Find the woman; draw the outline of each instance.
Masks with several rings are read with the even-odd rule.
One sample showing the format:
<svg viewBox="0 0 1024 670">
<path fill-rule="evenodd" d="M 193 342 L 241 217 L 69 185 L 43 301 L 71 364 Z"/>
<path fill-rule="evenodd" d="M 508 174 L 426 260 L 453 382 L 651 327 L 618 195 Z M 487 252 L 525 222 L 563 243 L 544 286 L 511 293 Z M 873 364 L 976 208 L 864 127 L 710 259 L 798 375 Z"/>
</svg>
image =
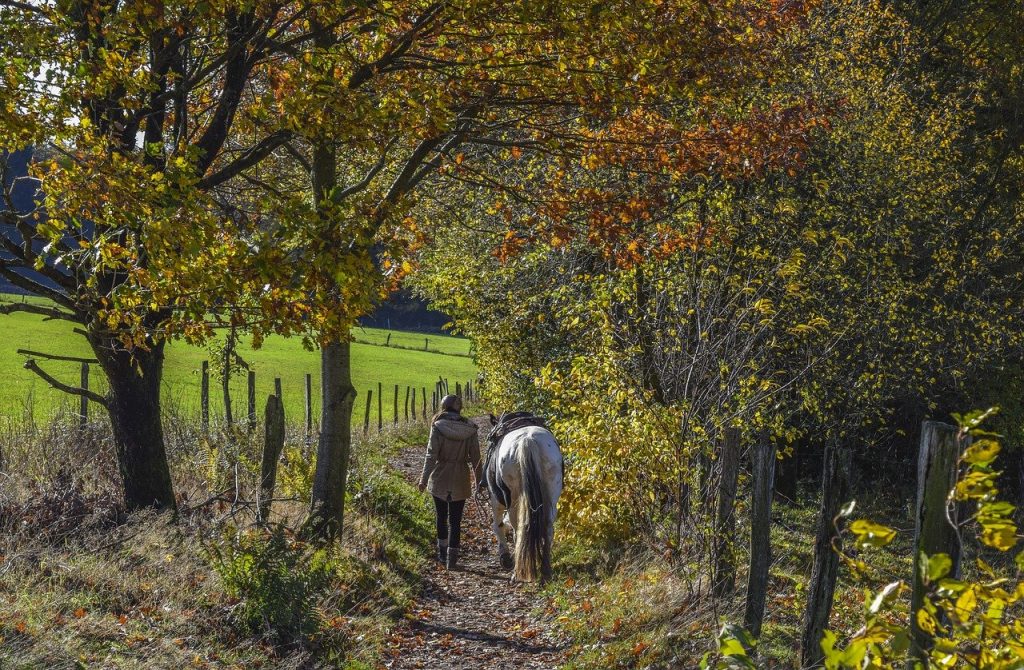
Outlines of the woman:
<svg viewBox="0 0 1024 670">
<path fill-rule="evenodd" d="M 451 570 L 456 568 L 459 554 L 461 523 L 466 499 L 470 497 L 471 489 L 469 463 L 473 466 L 475 479 L 478 484 L 482 481 L 480 452 L 476 425 L 461 415 L 462 399 L 454 395 L 446 395 L 441 402 L 441 411 L 433 418 L 424 465 L 419 484 L 419 490 L 429 489 L 435 502 L 437 535 L 437 560 Z"/>
</svg>

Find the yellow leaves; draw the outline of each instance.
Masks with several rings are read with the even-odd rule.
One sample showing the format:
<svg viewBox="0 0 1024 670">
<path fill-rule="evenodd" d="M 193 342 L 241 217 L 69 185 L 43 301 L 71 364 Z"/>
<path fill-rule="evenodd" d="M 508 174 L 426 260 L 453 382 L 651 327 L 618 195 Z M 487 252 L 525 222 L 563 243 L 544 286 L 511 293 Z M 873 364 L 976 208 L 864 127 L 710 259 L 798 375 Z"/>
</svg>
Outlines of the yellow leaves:
<svg viewBox="0 0 1024 670">
<path fill-rule="evenodd" d="M 995 440 L 984 438 L 976 441 L 966 450 L 962 457 L 963 462 L 973 465 L 987 465 L 993 461 L 1000 451 L 1000 445 Z"/>
<path fill-rule="evenodd" d="M 893 541 L 897 535 L 894 529 L 863 519 L 859 519 L 850 523 L 849 528 L 850 532 L 854 535 L 857 546 L 862 549 L 872 547 L 884 547 Z"/>
</svg>

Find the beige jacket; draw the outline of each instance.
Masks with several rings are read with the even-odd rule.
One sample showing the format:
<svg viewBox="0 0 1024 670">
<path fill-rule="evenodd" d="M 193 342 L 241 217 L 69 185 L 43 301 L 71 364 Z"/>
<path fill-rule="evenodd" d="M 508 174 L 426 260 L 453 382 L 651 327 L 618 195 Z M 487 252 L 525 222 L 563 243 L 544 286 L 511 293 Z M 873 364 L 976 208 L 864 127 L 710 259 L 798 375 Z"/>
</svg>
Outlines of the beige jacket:
<svg viewBox="0 0 1024 670">
<path fill-rule="evenodd" d="M 420 484 L 425 485 L 432 495 L 443 500 L 459 501 L 468 499 L 471 494 L 470 470 L 468 465 L 472 464 L 476 481 L 481 482 L 482 472 L 480 451 L 476 425 L 454 413 L 445 413 L 434 422 L 431 428 Z"/>
</svg>

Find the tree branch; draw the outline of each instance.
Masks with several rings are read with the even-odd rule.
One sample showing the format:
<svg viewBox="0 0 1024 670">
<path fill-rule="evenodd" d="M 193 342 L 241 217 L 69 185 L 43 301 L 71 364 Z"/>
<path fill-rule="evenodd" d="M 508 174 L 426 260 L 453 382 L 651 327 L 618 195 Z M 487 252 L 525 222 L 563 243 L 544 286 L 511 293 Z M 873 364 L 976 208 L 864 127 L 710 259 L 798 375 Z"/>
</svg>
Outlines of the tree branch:
<svg viewBox="0 0 1024 670">
<path fill-rule="evenodd" d="M 43 358 L 49 360 L 95 364 L 100 363 L 97 359 L 58 355 L 22 349 L 18 349 L 16 353 L 27 356 L 31 358 Z"/>
<path fill-rule="evenodd" d="M 0 0 L 0 7 L 7 7 L 31 12 L 43 16 L 47 15 L 41 6 L 36 6 L 28 2 L 23 2 L 16 0 Z"/>
<path fill-rule="evenodd" d="M 223 183 L 236 176 L 243 171 L 257 164 L 279 147 L 288 142 L 292 136 L 291 131 L 279 130 L 266 137 L 255 145 L 247 149 L 243 154 L 220 170 L 200 180 L 197 185 L 203 189 L 210 189 Z"/>
<path fill-rule="evenodd" d="M 27 303 L 6 303 L 0 305 L 0 314 L 10 314 L 16 312 L 24 312 L 46 317 L 49 320 L 63 320 L 78 323 L 85 323 L 74 314 L 52 307 L 48 307 Z"/>
<path fill-rule="evenodd" d="M 0 258 L 0 276 L 6 279 L 12 284 L 35 295 L 49 299 L 79 315 L 79 310 L 76 309 L 74 302 L 69 296 L 59 291 L 47 287 L 36 281 L 16 273 L 5 263 L 4 259 Z"/>
<path fill-rule="evenodd" d="M 35 360 L 30 359 L 24 364 L 24 368 L 34 373 L 40 377 L 45 381 L 53 388 L 72 395 L 82 396 L 105 407 L 108 407 L 107 399 L 92 391 L 77 387 L 70 386 L 57 380 L 39 367 Z"/>
<path fill-rule="evenodd" d="M 363 190 L 368 186 L 373 179 L 385 166 L 387 156 L 391 149 L 397 141 L 397 137 L 390 140 L 376 163 L 367 173 L 362 180 L 343 189 L 334 198 L 335 202 L 339 202 L 353 194 Z"/>
</svg>

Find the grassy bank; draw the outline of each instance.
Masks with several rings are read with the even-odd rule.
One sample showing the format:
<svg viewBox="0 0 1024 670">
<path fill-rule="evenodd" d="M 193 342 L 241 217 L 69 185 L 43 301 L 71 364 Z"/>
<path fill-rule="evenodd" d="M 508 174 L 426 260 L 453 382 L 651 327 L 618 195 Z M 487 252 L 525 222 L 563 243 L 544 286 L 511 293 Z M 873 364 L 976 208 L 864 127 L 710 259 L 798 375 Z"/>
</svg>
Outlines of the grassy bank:
<svg viewBox="0 0 1024 670">
<path fill-rule="evenodd" d="M 386 423 L 393 419 L 394 385 L 399 385 L 399 415 L 404 417 L 405 387 L 418 388 L 417 407 L 422 407 L 422 389 L 426 389 L 428 400 L 437 379 L 444 376 L 453 385 L 475 378 L 478 370 L 469 355 L 470 343 L 467 339 L 449 336 L 358 328 L 353 331 L 353 379 L 359 395 L 355 410 L 355 421 L 363 421 L 365 394 L 371 389 L 376 397 L 379 382 L 384 390 L 383 415 Z M 16 313 L 0 317 L 0 414 L 0 420 L 46 421 L 64 409 L 77 408 L 77 400 L 55 390 L 23 367 L 26 357 L 16 353 L 18 349 L 81 357 L 93 357 L 83 338 L 73 333 L 71 324 L 46 320 L 31 314 Z M 257 405 L 260 411 L 267 395 L 273 392 L 275 378 L 281 378 L 287 416 L 299 422 L 304 413 L 305 374 L 311 374 L 314 391 L 314 416 L 318 416 L 319 352 L 304 349 L 299 338 L 270 337 L 258 351 L 243 344 L 238 351 L 257 373 Z M 182 415 L 199 416 L 201 363 L 211 357 L 211 351 L 172 341 L 168 348 L 163 391 L 166 404 Z M 40 361 L 41 366 L 62 381 L 77 386 L 80 374 L 78 363 Z M 235 416 L 245 414 L 246 382 L 243 375 L 236 375 L 231 386 Z M 224 415 L 219 379 L 211 379 L 211 412 L 214 418 Z M 99 370 L 93 371 L 93 387 L 103 391 L 106 387 Z M 0 301 L 21 300 L 20 296 L 0 295 Z M 370 412 L 376 422 L 376 399 Z"/>
<path fill-rule="evenodd" d="M 432 524 L 427 501 L 386 462 L 390 455 L 409 442 L 425 440 L 425 426 L 416 424 L 359 442 L 354 453 L 345 540 L 342 547 L 321 551 L 300 541 L 295 533 L 305 512 L 311 467 L 309 450 L 297 432 L 288 440 L 270 526 L 257 525 L 254 513 L 258 444 L 242 436 L 223 436 L 206 443 L 184 431 L 172 432 L 170 447 L 176 487 L 182 496 L 178 519 L 146 513 L 129 516 L 121 511 L 110 466 L 111 447 L 101 428 L 81 438 L 59 426 L 0 432 L 0 476 L 5 484 L 0 489 L 0 668 L 223 668 L 376 667 L 393 625 L 410 605 L 429 553 Z"/>
</svg>

